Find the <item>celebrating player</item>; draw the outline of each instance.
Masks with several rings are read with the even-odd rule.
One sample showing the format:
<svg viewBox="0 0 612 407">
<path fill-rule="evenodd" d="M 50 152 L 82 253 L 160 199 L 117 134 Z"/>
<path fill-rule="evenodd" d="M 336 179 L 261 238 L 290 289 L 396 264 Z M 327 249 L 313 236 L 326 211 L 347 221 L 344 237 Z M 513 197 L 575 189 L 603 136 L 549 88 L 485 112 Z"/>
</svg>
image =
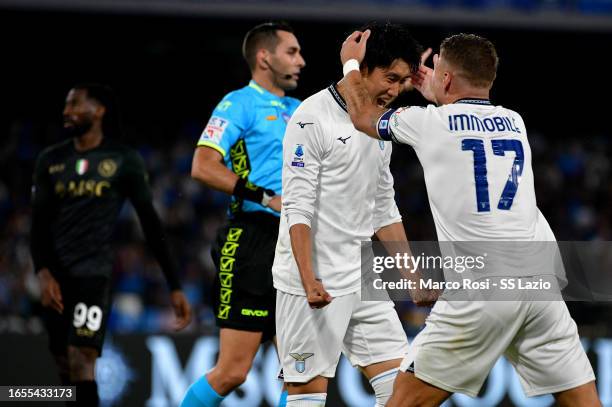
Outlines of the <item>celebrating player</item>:
<svg viewBox="0 0 612 407">
<path fill-rule="evenodd" d="M 215 281 L 215 302 L 216 322 L 220 329 L 220 349 L 216 366 L 191 386 L 182 403 L 183 407 L 202 406 L 211 407 L 218 406 L 225 396 L 244 382 L 261 342 L 274 338 L 275 292 L 272 282 L 271 270 L 277 236 L 281 197 L 282 142 L 287 122 L 299 104 L 298 100 L 285 96 L 285 91 L 296 89 L 301 69 L 306 65 L 300 53 L 300 46 L 290 26 L 282 23 L 265 23 L 255 27 L 246 34 L 243 45 L 243 55 L 251 71 L 252 79 L 248 85 L 225 96 L 217 106 L 201 136 L 193 158 L 192 176 L 210 187 L 232 195 L 228 224 L 220 230 L 212 255 L 218 270 Z"/>
<path fill-rule="evenodd" d="M 99 406 L 99 401 L 94 374 L 95 361 L 101 352 L 109 312 L 113 258 L 111 243 L 113 228 L 125 199 L 129 199 L 137 212 L 147 241 L 160 264 L 171 290 L 171 303 L 177 318 L 177 330 L 187 326 L 191 318 L 191 309 L 180 287 L 176 267 L 171 257 L 161 224 L 153 205 L 144 164 L 138 153 L 112 139 L 120 131 L 112 91 L 107 87 L 94 84 L 76 85 L 68 94 L 64 110 L 64 127 L 72 138 L 43 150 L 37 160 L 34 176 L 31 251 L 35 268 L 41 284 L 44 319 L 49 335 L 49 346 L 58 367 L 62 385 L 76 385 L 77 405 L 92 407 Z"/>
<path fill-rule="evenodd" d="M 361 241 L 369 241 L 373 233 L 382 241 L 406 241 L 406 236 L 394 198 L 393 179 L 389 169 L 391 144 L 374 141 L 358 133 L 351 122 L 344 99 L 345 85 L 342 81 L 313 95 L 303 102 L 289 122 L 283 146 L 283 210 L 273 269 L 274 285 L 278 290 L 276 316 L 279 355 L 289 393 L 287 406 L 321 406 L 325 404 L 328 378 L 333 377 L 341 352 L 345 354 L 353 365 L 359 366 L 372 385 L 376 395 L 376 406 L 384 406 L 391 393 L 392 384 L 408 345 L 407 338 L 391 301 L 367 302 L 361 300 Z M 373 45 L 369 48 L 361 67 L 365 79 L 366 95 L 380 106 L 387 106 L 399 95 L 411 73 L 419 67 L 420 47 L 402 27 L 389 24 L 371 24 Z"/>
<path fill-rule="evenodd" d="M 554 234 L 536 205 L 530 147 L 524 122 L 519 114 L 490 102 L 489 93 L 496 75 L 498 57 L 492 42 L 476 35 L 462 34 L 451 36 L 442 42 L 439 55 L 434 55 L 434 70 L 422 66 L 414 80 L 415 87 L 434 105 L 388 110 L 375 105 L 368 97 L 368 78 L 352 67 L 367 56 L 366 45 L 370 32 L 354 32 L 343 45 L 340 58 L 345 65 L 346 97 L 350 116 L 356 128 L 372 137 L 412 145 L 423 167 L 430 204 L 440 241 L 555 241 Z M 426 327 L 415 339 L 397 377 L 389 406 L 437 406 L 456 391 L 475 397 L 498 357 L 504 354 L 516 369 L 528 397 L 552 392 L 561 406 L 600 406 L 594 381 L 594 373 L 580 342 L 575 324 L 563 301 L 439 301 L 428 316 Z M 535 274 L 520 274 L 531 279 Z"/>
</svg>

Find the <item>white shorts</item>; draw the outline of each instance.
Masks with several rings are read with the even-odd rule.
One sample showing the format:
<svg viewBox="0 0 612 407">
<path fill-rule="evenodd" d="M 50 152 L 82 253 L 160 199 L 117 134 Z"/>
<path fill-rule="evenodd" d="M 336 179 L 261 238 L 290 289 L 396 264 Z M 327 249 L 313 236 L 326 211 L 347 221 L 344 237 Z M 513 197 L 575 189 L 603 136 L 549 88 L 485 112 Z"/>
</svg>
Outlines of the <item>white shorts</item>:
<svg viewBox="0 0 612 407">
<path fill-rule="evenodd" d="M 368 366 L 375 363 L 404 358 L 408 349 L 408 341 L 392 301 L 369 302 L 361 301 L 359 292 L 337 297 L 328 305 L 321 309 L 310 309 L 305 296 L 293 295 L 278 290 L 276 302 L 276 329 L 279 355 L 284 375 L 285 382 L 306 383 L 317 376 L 334 377 L 340 354 L 344 354 L 353 366 Z"/>
<path fill-rule="evenodd" d="M 567 390 L 595 380 L 593 370 L 579 340 L 576 326 L 563 301 L 512 301 L 439 301 L 434 307 L 426 322 L 426 327 L 416 336 L 400 370 L 413 372 L 417 378 L 437 387 L 453 393 L 457 392 L 476 397 L 490 371 L 499 357 L 503 354 L 515 367 L 526 395 L 530 397 Z"/>
</svg>

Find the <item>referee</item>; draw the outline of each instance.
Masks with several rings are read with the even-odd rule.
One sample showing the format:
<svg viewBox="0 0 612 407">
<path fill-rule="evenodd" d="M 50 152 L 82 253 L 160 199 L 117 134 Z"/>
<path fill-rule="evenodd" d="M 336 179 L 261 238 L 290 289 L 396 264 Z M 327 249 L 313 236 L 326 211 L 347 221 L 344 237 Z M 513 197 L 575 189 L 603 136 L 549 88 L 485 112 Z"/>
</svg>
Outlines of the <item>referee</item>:
<svg viewBox="0 0 612 407">
<path fill-rule="evenodd" d="M 94 374 L 95 361 L 101 352 L 110 307 L 112 259 L 111 240 L 114 226 L 125 199 L 129 199 L 137 212 L 144 234 L 164 273 L 171 291 L 171 303 L 177 318 L 177 330 L 187 326 L 191 318 L 191 309 L 181 289 L 176 270 L 160 221 L 152 203 L 152 198 L 143 161 L 137 152 L 111 139 L 119 135 L 120 128 L 112 91 L 108 87 L 95 84 L 86 84 L 73 87 L 68 94 L 64 110 L 64 127 L 71 138 L 44 150 L 37 159 L 34 176 L 31 251 L 36 272 L 41 283 L 43 316 L 49 336 L 49 346 L 58 367 L 62 384 L 76 386 L 77 406 L 95 407 L 100 404 Z"/>
<path fill-rule="evenodd" d="M 282 142 L 287 122 L 299 104 L 298 100 L 285 96 L 285 91 L 296 89 L 301 69 L 306 65 L 300 53 L 300 47 L 291 27 L 283 23 L 265 23 L 255 27 L 246 34 L 243 44 L 243 55 L 251 71 L 252 79 L 247 86 L 227 94 L 215 108 L 201 136 L 193 158 L 192 176 L 210 187 L 232 196 L 228 224 L 219 231 L 212 255 L 217 269 L 214 294 L 216 321 L 220 331 L 220 348 L 216 366 L 190 387 L 181 405 L 185 407 L 203 406 L 210 407 L 218 406 L 225 396 L 244 382 L 261 342 L 271 339 L 275 336 L 275 290 L 272 283 L 271 269 L 277 240 L 281 199 Z"/>
</svg>

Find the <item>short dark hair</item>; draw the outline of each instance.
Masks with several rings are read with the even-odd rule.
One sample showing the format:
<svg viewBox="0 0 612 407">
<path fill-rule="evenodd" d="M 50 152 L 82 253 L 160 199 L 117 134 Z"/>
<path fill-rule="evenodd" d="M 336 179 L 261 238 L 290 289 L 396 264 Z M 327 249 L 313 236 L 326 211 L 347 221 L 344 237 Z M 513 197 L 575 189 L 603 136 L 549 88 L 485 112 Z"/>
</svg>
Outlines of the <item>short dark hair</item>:
<svg viewBox="0 0 612 407">
<path fill-rule="evenodd" d="M 495 47 L 488 39 L 474 34 L 470 34 L 460 33 L 444 39 L 440 46 L 441 56 L 452 65 L 461 70 L 461 73 L 472 86 L 479 87 L 490 87 L 495 79 L 499 61 Z"/>
<path fill-rule="evenodd" d="M 250 69 L 253 70 L 256 64 L 256 54 L 259 49 L 264 48 L 272 52 L 273 52 L 280 41 L 276 31 L 285 31 L 290 33 L 294 32 L 292 28 L 288 23 L 281 21 L 263 23 L 256 26 L 247 32 L 244 38 L 242 48 L 243 57 L 244 57 Z"/>
<path fill-rule="evenodd" d="M 365 56 L 361 66 L 371 72 L 375 67 L 384 68 L 388 68 L 397 59 L 401 59 L 407 63 L 413 73 L 417 71 L 420 64 L 420 58 L 422 51 L 422 47 L 410 34 L 403 26 L 387 22 L 383 23 L 375 22 L 371 22 L 359 28 L 359 31 L 364 31 L 370 29 L 371 33 L 368 39 Z"/>
<path fill-rule="evenodd" d="M 122 138 L 122 128 L 117 99 L 112 88 L 106 85 L 95 83 L 80 83 L 73 86 L 72 89 L 79 90 L 83 90 L 87 93 L 87 98 L 92 99 L 104 106 L 106 110 L 102 120 L 102 130 L 105 136 L 111 136 L 114 138 Z"/>
</svg>

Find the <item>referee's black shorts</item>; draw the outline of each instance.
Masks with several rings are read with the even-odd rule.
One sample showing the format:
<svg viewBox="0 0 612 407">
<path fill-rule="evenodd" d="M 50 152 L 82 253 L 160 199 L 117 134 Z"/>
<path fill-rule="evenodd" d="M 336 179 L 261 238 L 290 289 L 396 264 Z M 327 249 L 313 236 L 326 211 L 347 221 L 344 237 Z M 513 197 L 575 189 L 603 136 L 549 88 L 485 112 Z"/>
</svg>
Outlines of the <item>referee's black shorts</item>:
<svg viewBox="0 0 612 407">
<path fill-rule="evenodd" d="M 275 306 L 276 292 L 273 286 L 272 267 L 278 233 L 279 217 L 263 212 L 243 213 L 236 216 L 220 229 L 212 249 L 212 257 L 217 269 L 213 295 L 217 326 L 221 328 L 229 328 L 263 333 L 262 341 L 271 339 L 275 334 Z"/>
</svg>

